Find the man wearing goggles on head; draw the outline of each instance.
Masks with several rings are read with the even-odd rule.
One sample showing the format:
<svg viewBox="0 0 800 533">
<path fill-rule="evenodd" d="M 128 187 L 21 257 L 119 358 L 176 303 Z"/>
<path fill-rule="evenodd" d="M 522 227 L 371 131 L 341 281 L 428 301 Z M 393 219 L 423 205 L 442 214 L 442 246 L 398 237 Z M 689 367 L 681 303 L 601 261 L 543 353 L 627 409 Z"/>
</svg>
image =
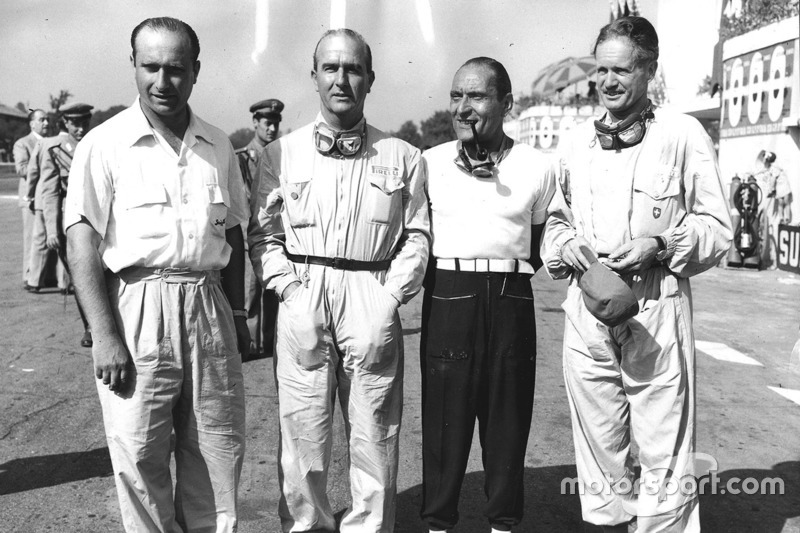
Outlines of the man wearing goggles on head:
<svg viewBox="0 0 800 533">
<path fill-rule="evenodd" d="M 508 531 L 522 520 L 524 458 L 531 422 L 534 392 L 536 343 L 533 298 L 530 281 L 536 267 L 541 266 L 538 250 L 548 204 L 555 190 L 554 172 L 546 157 L 527 145 L 514 143 L 503 131 L 503 119 L 513 107 L 510 78 L 500 62 L 480 56 L 467 61 L 455 74 L 450 94 L 450 112 L 458 139 L 425 151 L 429 174 L 428 188 L 433 236 L 431 267 L 426 278 L 422 320 L 421 358 L 423 390 L 423 498 L 421 515 L 432 532 L 453 529 L 459 519 L 457 503 L 469 456 L 476 417 L 483 449 L 487 500 L 485 514 L 494 531 Z"/>
<path fill-rule="evenodd" d="M 315 47 L 312 78 L 320 99 L 320 112 L 315 121 L 269 145 L 263 153 L 259 174 L 260 183 L 249 231 L 250 252 L 254 270 L 267 289 L 275 291 L 281 300 L 276 331 L 276 375 L 278 384 L 281 434 L 280 472 L 281 488 L 280 514 L 283 531 L 391 532 L 394 524 L 403 381 L 403 349 L 398 307 L 412 298 L 421 288 L 430 242 L 428 214 L 424 191 L 426 173 L 419 151 L 367 124 L 362 109 L 374 79 L 370 48 L 359 34 L 346 28 L 326 32 Z M 349 441 L 351 505 L 338 527 L 325 490 L 331 453 L 334 403 L 338 393 Z"/>
<path fill-rule="evenodd" d="M 712 268 L 728 250 L 732 239 L 731 222 L 711 141 L 694 118 L 652 107 L 646 89 L 657 70 L 658 37 L 652 25 L 642 17 L 624 17 L 602 28 L 595 44 L 600 100 L 607 112 L 595 123 L 583 123 L 559 144 L 561 186 L 552 202 L 541 255 L 552 278 L 571 278 L 565 303 L 564 372 L 572 419 L 578 476 L 583 484 L 603 484 L 608 489 L 581 493 L 583 520 L 603 527 L 605 531 L 626 531 L 629 523 L 638 519 L 638 531 L 700 531 L 697 494 L 666 490 L 667 485 L 694 473 L 695 381 L 691 299 L 688 277 Z M 635 310 L 619 321 L 607 319 L 593 304 L 589 281 L 598 270 L 597 257 L 629 287 Z M 636 492 L 631 447 L 632 432 L 639 446 L 642 490 Z"/>
</svg>

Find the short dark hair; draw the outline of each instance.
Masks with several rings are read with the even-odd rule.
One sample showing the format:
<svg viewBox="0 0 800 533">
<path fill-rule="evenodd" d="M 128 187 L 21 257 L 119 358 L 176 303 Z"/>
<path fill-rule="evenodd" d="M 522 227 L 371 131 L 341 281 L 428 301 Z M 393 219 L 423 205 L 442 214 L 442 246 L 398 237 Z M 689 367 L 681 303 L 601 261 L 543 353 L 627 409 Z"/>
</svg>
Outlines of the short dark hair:
<svg viewBox="0 0 800 533">
<path fill-rule="evenodd" d="M 616 38 L 625 37 L 630 40 L 634 48 L 634 60 L 639 64 L 657 60 L 659 56 L 659 45 L 657 32 L 650 22 L 643 17 L 633 16 L 627 16 L 618 19 L 603 27 L 600 31 L 592 50 L 592 55 L 596 54 L 597 47 L 603 42 Z"/>
<path fill-rule="evenodd" d="M 147 19 L 138 24 L 133 30 L 131 36 L 132 56 L 135 62 L 136 54 L 136 46 L 135 41 L 140 31 L 146 27 L 154 31 L 162 30 L 177 33 L 184 33 L 188 38 L 190 42 L 192 54 L 192 63 L 196 62 L 199 56 L 200 50 L 199 40 L 195 32 L 190 25 L 178 19 L 170 17 L 158 17 Z"/>
<path fill-rule="evenodd" d="M 369 73 L 373 72 L 372 67 L 372 53 L 369 45 L 361 34 L 353 30 L 346 28 L 339 28 L 337 29 L 332 29 L 327 31 L 321 36 L 316 45 L 312 56 L 313 66 L 312 70 L 316 72 L 317 62 L 317 53 L 320 43 L 326 38 L 332 35 L 344 35 L 349 37 L 360 43 L 366 49 L 366 57 L 365 59 L 367 71 Z"/>
<path fill-rule="evenodd" d="M 492 58 L 480 56 L 470 59 L 463 64 L 459 69 L 469 66 L 482 66 L 491 70 L 493 73 L 494 84 L 497 91 L 498 100 L 501 100 L 508 94 L 512 92 L 512 87 L 510 78 L 504 66 L 498 61 Z"/>
</svg>

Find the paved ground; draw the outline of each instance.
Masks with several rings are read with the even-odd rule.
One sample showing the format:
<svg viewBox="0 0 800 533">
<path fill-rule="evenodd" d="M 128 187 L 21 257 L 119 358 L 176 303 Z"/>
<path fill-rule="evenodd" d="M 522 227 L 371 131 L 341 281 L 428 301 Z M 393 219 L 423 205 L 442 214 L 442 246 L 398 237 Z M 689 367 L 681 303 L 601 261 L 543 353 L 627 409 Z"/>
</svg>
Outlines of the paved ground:
<svg viewBox="0 0 800 533">
<path fill-rule="evenodd" d="M 73 301 L 53 292 L 34 295 L 22 291 L 19 267 L 21 222 L 13 195 L 16 181 L 0 178 L 0 249 L 0 369 L 0 532 L 91 532 L 122 531 L 92 372 L 90 351 L 77 345 L 82 331 Z M 800 395 L 800 362 L 789 358 L 800 324 L 800 277 L 785 273 L 717 269 L 694 279 L 696 337 L 706 352 L 697 352 L 698 418 L 697 451 L 711 455 L 718 463 L 718 475 L 723 483 L 733 478 L 752 478 L 754 485 L 778 476 L 783 482 L 785 495 L 707 494 L 701 497 L 701 516 L 705 532 L 800 532 L 800 405 L 785 396 Z M 551 281 L 541 272 L 534 278 L 539 342 L 535 409 L 526 462 L 526 516 L 518 531 L 572 532 L 596 530 L 581 523 L 578 496 L 560 494 L 561 480 L 575 475 L 569 418 L 561 372 L 560 349 L 564 315 L 560 308 L 566 284 Z M 243 533 L 278 531 L 276 453 L 277 407 L 271 359 L 246 363 L 248 447 L 240 490 Z M 406 379 L 396 532 L 423 531 L 418 515 L 421 474 L 420 393 L 418 361 L 420 299 L 403 308 L 406 346 Z M 479 450 L 474 449 L 462 496 L 460 533 L 488 532 L 482 515 L 482 473 Z M 338 423 L 329 489 L 335 510 L 343 510 L 348 504 L 343 433 Z"/>
</svg>

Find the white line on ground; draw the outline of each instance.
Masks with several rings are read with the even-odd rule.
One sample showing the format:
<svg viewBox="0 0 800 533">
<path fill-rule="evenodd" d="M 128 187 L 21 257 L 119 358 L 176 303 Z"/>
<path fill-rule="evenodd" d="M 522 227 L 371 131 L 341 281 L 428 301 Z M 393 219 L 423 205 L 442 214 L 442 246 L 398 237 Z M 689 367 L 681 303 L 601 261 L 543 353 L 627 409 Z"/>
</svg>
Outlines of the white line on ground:
<svg viewBox="0 0 800 533">
<path fill-rule="evenodd" d="M 718 343 L 698 340 L 695 344 L 697 349 L 718 360 L 742 364 L 758 366 L 764 366 L 762 363 L 733 349 L 722 343 Z"/>
<path fill-rule="evenodd" d="M 15 195 L 0 195 L 0 200 L 17 200 L 19 196 Z"/>
<path fill-rule="evenodd" d="M 770 386 L 768 386 L 769 389 L 797 404 L 800 405 L 800 390 L 788 389 Z"/>
</svg>

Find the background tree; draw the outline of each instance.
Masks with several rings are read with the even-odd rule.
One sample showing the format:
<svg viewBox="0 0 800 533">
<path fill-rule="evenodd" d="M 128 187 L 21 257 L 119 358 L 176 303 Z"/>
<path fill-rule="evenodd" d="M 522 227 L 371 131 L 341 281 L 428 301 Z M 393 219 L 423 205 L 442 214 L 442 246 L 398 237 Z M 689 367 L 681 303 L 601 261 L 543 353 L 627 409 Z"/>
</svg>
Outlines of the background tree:
<svg viewBox="0 0 800 533">
<path fill-rule="evenodd" d="M 400 129 L 395 132 L 389 132 L 393 136 L 399 138 L 409 143 L 418 148 L 422 147 L 422 138 L 416 125 L 413 121 L 409 120 L 401 125 Z"/>
<path fill-rule="evenodd" d="M 49 95 L 50 110 L 47 114 L 49 119 L 49 130 L 45 135 L 54 135 L 59 132 L 58 121 L 59 116 L 58 109 L 68 101 L 73 96 L 72 93 L 67 90 L 61 89 L 57 96 Z"/>
<path fill-rule="evenodd" d="M 255 133 L 252 128 L 240 128 L 233 132 L 229 137 L 229 139 L 235 150 L 243 147 L 247 145 L 253 138 Z"/>
<path fill-rule="evenodd" d="M 429 118 L 421 122 L 422 138 L 422 147 L 432 147 L 442 143 L 457 139 L 452 126 L 452 117 L 449 111 L 441 110 L 436 112 Z"/>
</svg>

